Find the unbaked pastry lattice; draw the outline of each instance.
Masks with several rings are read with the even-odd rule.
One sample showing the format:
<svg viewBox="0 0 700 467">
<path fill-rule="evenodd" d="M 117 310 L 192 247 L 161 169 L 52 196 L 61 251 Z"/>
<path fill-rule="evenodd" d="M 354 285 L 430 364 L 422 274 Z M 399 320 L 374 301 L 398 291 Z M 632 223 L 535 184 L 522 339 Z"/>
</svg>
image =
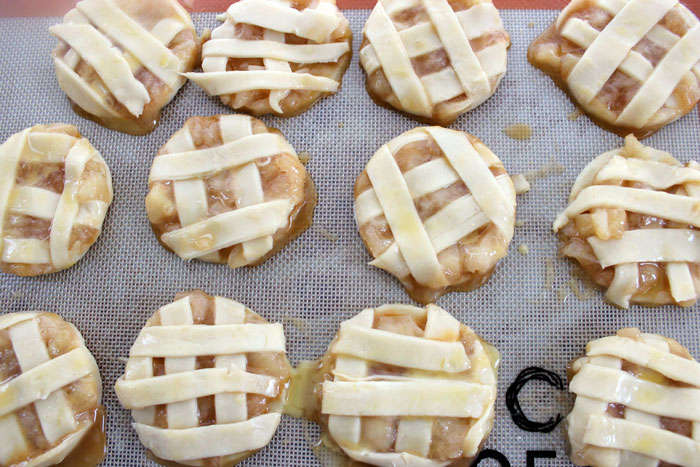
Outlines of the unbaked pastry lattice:
<svg viewBox="0 0 700 467">
<path fill-rule="evenodd" d="M 268 444 L 275 432 L 280 421 L 290 370 L 285 355 L 285 338 L 281 324 L 270 324 L 238 302 L 220 297 L 210 297 L 199 290 L 180 295 L 178 300 L 161 308 L 151 317 L 131 348 L 124 375 L 117 380 L 115 390 L 122 406 L 132 410 L 133 426 L 143 444 L 159 459 L 186 465 L 232 465 Z"/>
<path fill-rule="evenodd" d="M 700 364 L 693 360 L 686 349 L 675 341 L 655 334 L 642 333 L 637 329 L 623 329 L 615 335 L 588 342 L 585 356 L 574 361 L 569 371 L 574 375 L 570 382 L 570 391 L 576 395 L 575 405 L 568 417 L 567 435 L 572 447 L 571 458 L 576 465 L 618 467 L 626 466 L 655 467 L 660 465 L 697 466 L 700 447 Z"/>
<path fill-rule="evenodd" d="M 622 136 L 633 133 L 640 138 L 648 136 L 691 111 L 700 99 L 700 23 L 690 10 L 676 0 L 573 0 L 546 31 L 531 44 L 528 54 L 529 61 L 552 77 L 559 86 L 570 94 L 574 101 L 600 125 Z"/>
</svg>

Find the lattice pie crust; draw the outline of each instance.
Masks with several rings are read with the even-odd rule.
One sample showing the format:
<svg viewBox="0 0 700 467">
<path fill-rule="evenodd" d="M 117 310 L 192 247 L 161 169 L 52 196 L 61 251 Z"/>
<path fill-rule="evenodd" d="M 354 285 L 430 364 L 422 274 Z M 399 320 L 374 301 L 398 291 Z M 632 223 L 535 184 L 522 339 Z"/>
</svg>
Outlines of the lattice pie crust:
<svg viewBox="0 0 700 467">
<path fill-rule="evenodd" d="M 643 145 L 630 135 L 626 139 L 624 147 L 598 156 L 584 168 L 574 184 L 569 199 L 569 206 L 555 219 L 554 230 L 559 231 L 563 246 L 560 253 L 576 260 L 595 282 L 607 289 L 606 298 L 615 305 L 626 308 L 631 303 L 650 305 L 676 304 L 690 306 L 696 302 L 700 288 L 700 166 L 695 160 L 683 165 L 669 154 Z"/>
<path fill-rule="evenodd" d="M 203 46 L 202 73 L 189 73 L 185 75 L 200 86 L 210 95 L 220 96 L 223 103 L 236 110 L 243 110 L 257 116 L 271 114 L 288 117 L 300 114 L 321 98 L 337 91 L 350 61 L 352 34 L 347 20 L 337 8 L 334 0 L 242 0 L 231 5 L 221 19 L 225 22 L 211 33 L 211 38 Z"/>
<path fill-rule="evenodd" d="M 331 438 L 352 459 L 378 466 L 445 466 L 460 459 L 465 465 L 476 456 L 493 426 L 496 383 L 497 352 L 467 327 L 436 305 L 428 305 L 425 309 L 404 305 L 387 305 L 374 309 L 366 309 L 353 318 L 343 323 L 324 360 L 323 368 L 325 372 L 321 392 L 321 421 Z"/>
<path fill-rule="evenodd" d="M 72 124 L 36 125 L 14 135 L 0 147 L 0 270 L 7 273 L 29 276 L 55 272 L 70 267 L 80 259 L 99 236 L 104 218 L 113 197 L 110 171 L 102 157 Z"/>
<path fill-rule="evenodd" d="M 102 391 L 100 374 L 95 360 L 86 347 L 82 337 L 75 327 L 58 316 L 50 313 L 29 312 L 3 314 L 0 318 L 0 465 L 46 466 L 60 463 L 76 448 L 89 432 L 98 419 Z"/>
<path fill-rule="evenodd" d="M 232 465 L 267 445 L 276 431 L 285 399 L 291 370 L 285 355 L 285 338 L 281 324 L 271 324 L 238 302 L 219 297 L 212 297 L 199 290 L 176 295 L 176 301 L 161 308 L 150 318 L 132 346 L 124 375 L 118 379 L 115 389 L 121 404 L 132 411 L 134 428 L 143 444 L 161 461 L 195 466 Z"/>
<path fill-rule="evenodd" d="M 547 74 L 599 125 L 624 137 L 632 132 L 640 139 L 650 135 L 687 113 L 700 101 L 700 21 L 684 6 L 676 0 L 573 0 L 546 31 L 529 46 L 528 60 Z"/>
<path fill-rule="evenodd" d="M 577 395 L 574 408 L 567 418 L 567 433 L 571 446 L 571 459 L 576 465 L 596 467 L 618 467 L 629 466 L 642 467 L 697 466 L 700 449 L 700 364 L 693 360 L 686 348 L 674 340 L 659 335 L 642 333 L 637 329 L 622 329 L 615 335 L 588 342 L 585 356 L 574 361 L 569 368 L 570 391 Z"/>
<path fill-rule="evenodd" d="M 490 0 L 379 0 L 364 27 L 364 35 L 360 53 L 360 62 L 367 75 L 366 86 L 369 93 L 378 104 L 395 108 L 423 122 L 431 124 L 447 126 L 461 114 L 478 106 L 493 94 L 506 71 L 507 55 L 510 39 L 502 24 L 499 13 Z"/>
<path fill-rule="evenodd" d="M 162 108 L 168 104 L 186 81 L 179 73 L 191 70 L 199 60 L 200 44 L 190 16 L 176 0 L 83 0 L 67 13 L 62 24 L 51 27 L 49 32 L 60 40 L 53 55 L 58 82 L 73 104 L 74 110 L 80 115 L 112 129 L 136 135 L 148 134 L 157 126 Z"/>
<path fill-rule="evenodd" d="M 232 268 L 262 263 L 309 226 L 316 200 L 314 184 L 295 152 L 278 130 L 269 128 L 261 121 L 245 115 L 222 115 L 211 117 L 193 117 L 187 120 L 183 129 L 174 134 L 155 159 L 151 169 L 146 207 L 154 231 L 162 245 L 184 259 L 198 259 L 228 265 Z"/>
<path fill-rule="evenodd" d="M 412 298 L 422 303 L 431 303 L 444 293 L 455 290 L 471 290 L 480 286 L 489 278 L 499 259 L 505 256 L 513 234 L 516 202 L 514 186 L 499 158 L 474 136 L 461 132 L 438 127 L 424 127 L 406 132 L 383 146 L 377 151 L 355 183 L 355 212 L 358 228 L 367 248 L 375 259 L 370 264 L 385 270 L 398 277 Z"/>
</svg>

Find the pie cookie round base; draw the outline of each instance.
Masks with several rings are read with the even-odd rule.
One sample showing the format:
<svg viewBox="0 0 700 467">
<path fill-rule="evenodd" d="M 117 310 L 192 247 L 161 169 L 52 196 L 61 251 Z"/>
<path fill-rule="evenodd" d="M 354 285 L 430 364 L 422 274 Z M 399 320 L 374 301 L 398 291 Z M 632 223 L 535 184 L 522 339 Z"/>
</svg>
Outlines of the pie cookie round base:
<svg viewBox="0 0 700 467">
<path fill-rule="evenodd" d="M 550 27 L 529 46 L 528 55 L 529 62 L 551 77 L 593 121 L 603 128 L 624 137 L 632 133 L 639 138 L 645 138 L 691 111 L 700 99 L 700 21 L 680 2 L 635 0 L 624 2 L 596 0 L 572 0 Z"/>
<path fill-rule="evenodd" d="M 510 37 L 503 27 L 498 11 L 490 0 L 414 0 L 408 1 L 390 0 L 377 3 L 363 29 L 364 34 L 360 52 L 360 63 L 366 75 L 366 89 L 377 104 L 399 111 L 424 123 L 446 126 L 450 124 L 460 115 L 476 107 L 492 96 L 506 71 Z"/>
<path fill-rule="evenodd" d="M 142 443 L 159 462 L 169 466 L 174 462 L 184 465 L 234 465 L 268 444 L 276 431 L 286 397 L 291 369 L 285 354 L 285 338 L 281 324 L 271 324 L 238 302 L 223 298 L 210 296 L 200 290 L 176 294 L 176 301 L 161 308 L 149 319 L 131 348 L 124 375 L 117 380 L 115 389 L 121 405 L 132 411 L 135 429 Z"/>
<path fill-rule="evenodd" d="M 369 264 L 385 270 L 398 278 L 412 298 L 421 303 L 431 303 L 446 292 L 472 290 L 483 285 L 490 276 L 499 260 L 505 256 L 513 234 L 515 214 L 515 188 L 501 161 L 477 138 L 466 133 L 439 127 L 424 127 L 409 131 L 389 142 L 377 151 L 355 183 L 355 215 L 361 237 L 374 260 Z"/>
<path fill-rule="evenodd" d="M 659 335 L 642 333 L 634 328 L 619 330 L 616 335 L 589 342 L 586 347 L 586 355 L 573 361 L 568 368 L 569 389 L 576 397 L 573 409 L 567 417 L 567 435 L 571 448 L 571 459 L 575 465 L 596 467 L 616 465 L 669 465 L 689 466 L 696 465 L 700 444 L 697 440 L 697 429 L 700 422 L 700 364 L 691 357 L 687 349 L 674 340 Z"/>
<path fill-rule="evenodd" d="M 576 260 L 594 282 L 607 289 L 606 299 L 615 305 L 626 308 L 632 303 L 649 306 L 672 304 L 691 306 L 696 302 L 700 287 L 700 166 L 695 160 L 683 165 L 669 154 L 643 145 L 632 134 L 626 138 L 624 147 L 599 156 L 586 166 L 574 183 L 566 210 L 557 217 L 554 226 L 563 244 L 560 251 L 563 255 Z"/>
<path fill-rule="evenodd" d="M 289 2 L 275 2 L 271 0 L 243 0 L 230 6 L 224 17 L 224 23 L 212 31 L 211 38 L 203 46 L 202 73 L 188 73 L 187 77 L 203 88 L 208 94 L 220 96 L 223 103 L 233 109 L 257 116 L 272 114 L 283 117 L 292 117 L 304 112 L 320 99 L 338 91 L 351 58 L 352 33 L 347 20 L 337 8 L 334 0 L 296 0 Z"/>
<path fill-rule="evenodd" d="M 50 32 L 60 41 L 52 54 L 59 85 L 67 95 L 76 113 L 110 129 L 134 135 L 142 135 L 152 132 L 159 123 L 161 111 L 175 96 L 186 80 L 180 73 L 191 71 L 199 61 L 201 45 L 190 16 L 177 0 L 83 0 L 67 13 L 62 24 L 51 27 Z"/>
<path fill-rule="evenodd" d="M 386 305 L 375 309 L 367 309 L 341 324 L 340 329 L 323 360 L 321 386 L 316 392 L 320 399 L 322 427 L 332 440 L 352 459 L 372 465 L 403 465 L 440 466 L 460 460 L 465 466 L 477 456 L 493 425 L 496 382 L 497 351 L 478 337 L 472 330 L 435 305 L 424 308 L 402 305 Z"/>
<path fill-rule="evenodd" d="M 110 171 L 103 158 L 79 132 L 74 126 L 62 124 L 34 126 L 12 136 L 0 148 L 0 271 L 21 276 L 33 276 L 56 272 L 70 267 L 82 258 L 101 233 L 102 225 L 113 196 Z"/>
<path fill-rule="evenodd" d="M 222 115 L 210 117 L 193 117 L 187 120 L 183 129 L 174 134 L 154 159 L 150 175 L 146 207 L 153 230 L 161 244 L 184 259 L 196 259 L 228 265 L 232 268 L 261 264 L 309 227 L 316 201 L 316 192 L 313 182 L 293 149 L 278 130 L 268 127 L 260 120 L 244 115 Z"/>
<path fill-rule="evenodd" d="M 82 337 L 75 327 L 55 314 L 38 312 L 0 314 L 0 392 L 3 396 L 0 402 L 0 411 L 3 415 L 0 425 L 0 438 L 2 445 L 0 452 L 0 465 L 54 465 L 66 461 L 66 465 L 97 466 L 104 458 L 106 445 L 102 425 L 104 411 L 101 405 L 102 383 L 95 359 L 86 347 Z"/>
</svg>

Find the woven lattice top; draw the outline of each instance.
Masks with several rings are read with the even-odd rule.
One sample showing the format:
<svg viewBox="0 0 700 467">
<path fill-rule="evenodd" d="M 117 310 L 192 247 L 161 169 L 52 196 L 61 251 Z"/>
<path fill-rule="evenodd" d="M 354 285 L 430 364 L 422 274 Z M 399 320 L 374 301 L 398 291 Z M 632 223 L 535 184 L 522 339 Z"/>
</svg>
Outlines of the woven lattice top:
<svg viewBox="0 0 700 467">
<path fill-rule="evenodd" d="M 555 219 L 554 230 L 561 230 L 565 244 L 562 253 L 578 260 L 597 282 L 609 288 L 605 297 L 617 306 L 626 307 L 632 302 L 647 304 L 677 303 L 691 306 L 697 299 L 700 288 L 700 237 L 697 230 L 700 226 L 700 165 L 693 161 L 684 165 L 665 152 L 641 145 L 633 136 L 629 136 L 623 148 L 600 155 L 587 165 L 578 177 L 571 191 L 569 207 Z"/>
<path fill-rule="evenodd" d="M 566 89 L 581 107 L 604 125 L 624 136 L 633 131 L 638 137 L 644 137 L 689 112 L 700 99 L 700 21 L 684 6 L 675 0 L 574 0 L 565 8 L 550 29 L 532 44 L 529 54 L 530 60 L 555 78 L 560 85 Z"/>
<path fill-rule="evenodd" d="M 51 27 L 50 31 L 60 42 L 54 53 L 54 63 L 59 84 L 68 97 L 89 117 L 112 128 L 133 133 L 146 133 L 155 127 L 162 107 L 170 101 L 186 81 L 179 73 L 192 69 L 199 50 L 196 33 L 189 14 L 174 0 L 152 0 L 148 2 L 129 0 L 83 0 L 67 13 L 62 24 Z M 117 121 L 127 121 L 120 126 L 115 126 Z"/>
<path fill-rule="evenodd" d="M 224 103 L 235 109 L 244 109 L 258 115 L 273 113 L 289 116 L 301 113 L 321 97 L 337 91 L 350 59 L 351 32 L 347 21 L 337 8 L 333 0 L 324 0 L 309 2 L 292 2 L 284 0 L 243 0 L 231 5 L 223 17 L 224 23 L 212 31 L 211 38 L 203 47 L 203 73 L 190 73 L 185 75 L 204 89 L 208 94 L 221 96 Z"/>
<path fill-rule="evenodd" d="M 568 418 L 568 435 L 572 448 L 572 459 L 577 465 L 604 466 L 658 466 L 661 461 L 664 465 L 697 466 L 700 448 L 700 364 L 693 360 L 687 350 L 675 341 L 655 334 L 643 334 L 637 329 L 622 329 L 616 336 L 606 337 L 588 343 L 585 357 L 576 360 L 572 365 L 573 377 L 570 383 L 570 391 L 576 394 L 576 402 Z"/>
<path fill-rule="evenodd" d="M 49 126 L 37 125 L 14 135 L 0 147 L 0 252 L 0 268 L 5 272 L 21 275 L 35 275 L 53 272 L 70 267 L 84 255 L 100 234 L 102 224 L 113 196 L 110 171 L 102 157 L 73 125 L 54 124 Z"/>
<path fill-rule="evenodd" d="M 101 399 L 102 388 L 99 371 L 94 358 L 85 346 L 82 337 L 75 327 L 54 314 L 33 312 L 3 314 L 0 319 L 0 418 L 0 465 L 53 465 L 59 463 L 76 448 L 96 422 Z"/>
<path fill-rule="evenodd" d="M 132 411 L 135 429 L 144 445 L 158 458 L 188 465 L 204 465 L 216 458 L 223 463 L 239 460 L 268 444 L 279 424 L 290 368 L 285 356 L 285 338 L 281 324 L 270 324 L 237 302 L 197 291 L 184 294 L 180 299 L 159 309 L 147 323 L 131 348 L 124 375 L 118 379 L 115 389 L 122 405 Z"/>
<path fill-rule="evenodd" d="M 321 412 L 326 417 L 327 430 L 344 452 L 354 459 L 376 465 L 406 465 L 443 466 L 459 458 L 474 458 L 493 426 L 496 375 L 486 346 L 472 331 L 436 305 L 429 305 L 424 309 L 403 305 L 388 305 L 373 309 L 367 309 L 353 318 L 342 323 L 329 351 L 334 360 L 330 368 L 331 378 L 323 383 Z"/>
<path fill-rule="evenodd" d="M 375 99 L 429 122 L 448 124 L 460 114 L 476 107 L 493 94 L 506 70 L 506 51 L 510 44 L 509 36 L 503 28 L 499 14 L 491 1 L 403 0 L 385 0 L 377 3 L 363 29 L 364 39 L 360 54 L 360 61 L 367 75 L 367 87 Z"/>
</svg>

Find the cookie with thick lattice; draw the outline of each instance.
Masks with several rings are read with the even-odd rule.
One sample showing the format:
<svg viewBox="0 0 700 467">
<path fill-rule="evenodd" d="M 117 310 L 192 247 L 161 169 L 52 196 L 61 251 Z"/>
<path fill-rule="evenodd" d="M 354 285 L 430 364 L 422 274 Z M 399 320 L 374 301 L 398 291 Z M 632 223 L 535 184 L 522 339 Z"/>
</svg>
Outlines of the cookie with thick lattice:
<svg viewBox="0 0 700 467">
<path fill-rule="evenodd" d="M 59 316 L 51 313 L 27 312 L 0 315 L 0 466 L 46 466 L 58 464 L 66 460 L 66 465 L 96 466 L 105 458 L 105 442 L 103 427 L 103 410 L 101 406 L 102 383 L 97 365 L 78 330 Z"/>
<path fill-rule="evenodd" d="M 490 276 L 498 261 L 505 256 L 513 235 L 516 202 L 514 186 L 501 161 L 476 137 L 463 132 L 437 127 L 424 127 L 406 132 L 383 146 L 377 151 L 355 183 L 355 215 L 360 234 L 368 250 L 375 259 L 369 264 L 385 270 L 399 279 L 411 297 L 422 303 L 431 303 L 446 292 L 472 290 L 481 286 Z"/>
<path fill-rule="evenodd" d="M 321 98 L 337 92 L 350 61 L 352 34 L 347 20 L 337 8 L 334 0 L 242 0 L 231 5 L 222 17 L 224 23 L 212 31 L 211 38 L 203 46 L 202 73 L 187 73 L 187 77 L 204 89 L 207 94 L 220 97 L 223 103 L 233 109 L 245 111 L 257 116 L 268 114 L 290 117 L 305 111 Z"/>
<path fill-rule="evenodd" d="M 185 465 L 233 465 L 267 445 L 275 433 L 286 398 L 291 369 L 285 354 L 285 338 L 281 324 L 271 324 L 238 302 L 223 298 L 210 296 L 200 290 L 177 294 L 176 301 L 159 309 L 147 322 L 131 348 L 124 375 L 117 380 L 115 390 L 122 405 L 133 412 L 133 426 L 145 447 L 163 463 L 174 462 Z"/>
<path fill-rule="evenodd" d="M 571 459 L 575 465 L 596 467 L 649 466 L 697 466 L 700 449 L 700 364 L 693 359 L 687 349 L 674 340 L 659 335 L 642 333 L 637 329 L 622 329 L 615 335 L 589 342 L 586 347 L 586 355 L 572 362 L 569 368 L 570 383 L 569 390 L 576 395 L 575 405 L 567 418 L 567 434 L 571 447 Z"/>
<path fill-rule="evenodd" d="M 110 171 L 101 155 L 71 124 L 36 125 L 14 135 L 0 147 L 0 271 L 28 277 L 68 269 L 82 258 L 101 233 L 102 224 L 113 197 Z"/>
<path fill-rule="evenodd" d="M 186 81 L 180 73 L 192 70 L 199 60 L 200 43 L 190 16 L 177 0 L 83 0 L 67 13 L 62 24 L 51 27 L 50 31 L 59 41 L 53 56 L 58 83 L 71 102 L 76 113 L 111 129 L 137 135 L 149 134 L 158 124 L 162 108 L 170 102 Z"/>
<path fill-rule="evenodd" d="M 366 89 L 378 104 L 397 109 L 422 122 L 445 126 L 451 123 L 461 114 L 478 106 L 493 94 L 506 71 L 507 50 L 510 45 L 510 37 L 503 27 L 498 11 L 490 0 L 382 0 L 377 2 L 363 29 L 364 34 L 360 52 L 360 62 L 366 74 Z"/>
<path fill-rule="evenodd" d="M 183 129 L 174 134 L 154 159 L 149 179 L 149 192 L 146 199 L 146 208 L 154 231 L 162 245 L 184 259 L 198 259 L 228 265 L 232 268 L 260 264 L 305 230 L 310 225 L 316 198 L 314 184 L 294 150 L 279 131 L 268 127 L 261 121 L 245 115 L 223 115 L 210 117 L 193 117 L 187 120 Z"/>
<path fill-rule="evenodd" d="M 556 219 L 554 227 L 563 243 L 560 253 L 577 261 L 588 275 L 598 284 L 607 288 L 606 298 L 615 305 L 626 308 L 632 303 L 652 306 L 670 304 L 689 306 L 696 302 L 700 288 L 700 179 L 700 166 L 695 160 L 683 165 L 669 154 L 643 145 L 630 135 L 622 148 L 600 155 L 587 165 L 578 177 L 572 188 L 568 206 Z"/>
<path fill-rule="evenodd" d="M 601 127 L 623 136 L 633 133 L 639 138 L 646 137 L 691 111 L 700 99 L 700 22 L 692 12 L 676 0 L 572 0 L 550 27 L 529 46 L 528 61 L 548 75 Z"/>
<path fill-rule="evenodd" d="M 386 466 L 392 465 L 438 467 L 454 462 L 466 465 L 477 456 L 493 426 L 498 354 L 494 348 L 480 339 L 472 330 L 432 303 L 425 308 L 402 305 L 389 305 L 367 309 L 351 319 L 343 322 L 323 361 L 320 388 L 315 389 L 320 401 L 322 426 L 332 440 L 352 459 L 373 465 Z"/>
</svg>

